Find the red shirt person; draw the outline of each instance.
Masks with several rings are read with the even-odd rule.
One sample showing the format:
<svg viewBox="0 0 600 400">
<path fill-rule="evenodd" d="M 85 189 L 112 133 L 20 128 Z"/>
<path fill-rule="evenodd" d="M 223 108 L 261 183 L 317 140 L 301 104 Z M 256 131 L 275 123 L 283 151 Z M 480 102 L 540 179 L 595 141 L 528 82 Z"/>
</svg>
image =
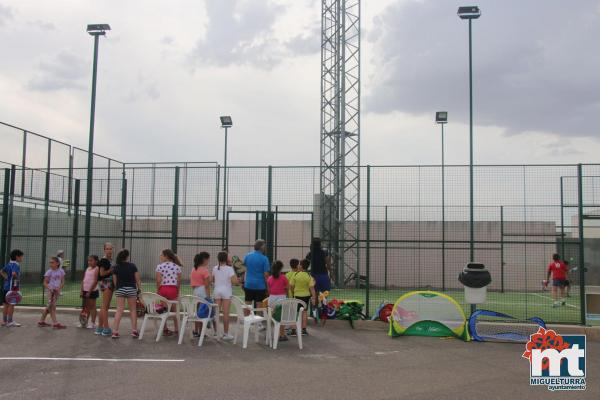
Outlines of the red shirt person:
<svg viewBox="0 0 600 400">
<path fill-rule="evenodd" d="M 552 262 L 548 265 L 547 270 L 547 279 L 549 280 L 552 275 L 552 296 L 554 301 L 553 306 L 554 307 L 566 304 L 565 299 L 565 288 L 567 285 L 567 280 L 568 268 L 564 262 L 560 258 L 559 254 L 554 254 Z M 559 296 L 559 290 L 560 292 L 560 299 Z"/>
</svg>

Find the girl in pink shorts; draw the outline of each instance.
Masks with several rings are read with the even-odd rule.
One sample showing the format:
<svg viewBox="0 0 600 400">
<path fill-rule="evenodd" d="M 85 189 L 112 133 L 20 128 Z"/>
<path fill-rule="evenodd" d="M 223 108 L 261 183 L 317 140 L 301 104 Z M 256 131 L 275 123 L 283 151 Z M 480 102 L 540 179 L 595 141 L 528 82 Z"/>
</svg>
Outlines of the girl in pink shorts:
<svg viewBox="0 0 600 400">
<path fill-rule="evenodd" d="M 178 256 L 170 249 L 163 250 L 159 256 L 161 262 L 156 268 L 156 277 L 157 293 L 168 300 L 176 301 L 179 297 L 182 270 L 181 268 L 182 264 Z M 164 335 L 169 336 L 178 332 L 178 324 L 177 317 L 174 317 L 174 331 L 170 331 L 165 323 Z M 175 311 L 175 305 L 172 305 L 172 311 Z"/>
</svg>

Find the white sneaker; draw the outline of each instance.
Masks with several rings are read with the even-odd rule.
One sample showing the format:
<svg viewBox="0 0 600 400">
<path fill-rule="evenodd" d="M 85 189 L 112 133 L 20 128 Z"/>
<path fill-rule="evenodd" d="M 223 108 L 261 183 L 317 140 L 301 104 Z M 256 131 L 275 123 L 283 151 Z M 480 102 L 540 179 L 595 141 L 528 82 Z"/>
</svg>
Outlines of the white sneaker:
<svg viewBox="0 0 600 400">
<path fill-rule="evenodd" d="M 233 336 L 229 334 L 224 334 L 222 337 L 222 339 L 226 341 L 230 341 L 234 340 L 234 336 Z"/>
<path fill-rule="evenodd" d="M 87 329 L 95 329 L 96 327 L 96 325 L 92 323 L 91 323 L 87 325 Z"/>
<path fill-rule="evenodd" d="M 21 327 L 21 324 L 14 321 L 12 321 L 8 323 L 5 325 L 8 327 Z"/>
</svg>

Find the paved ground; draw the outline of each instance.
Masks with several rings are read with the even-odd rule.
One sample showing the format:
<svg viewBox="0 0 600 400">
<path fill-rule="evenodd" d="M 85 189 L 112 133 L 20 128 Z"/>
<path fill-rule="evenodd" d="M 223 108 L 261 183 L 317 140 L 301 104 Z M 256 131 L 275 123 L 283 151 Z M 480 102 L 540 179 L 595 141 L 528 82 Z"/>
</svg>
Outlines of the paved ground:
<svg viewBox="0 0 600 400">
<path fill-rule="evenodd" d="M 530 387 L 528 362 L 521 358 L 523 345 L 464 342 L 452 339 L 410 337 L 391 339 L 381 331 L 351 330 L 345 326 L 312 328 L 303 351 L 298 350 L 294 339 L 273 350 L 253 343 L 244 351 L 241 346 L 209 340 L 199 349 L 188 340 L 178 347 L 175 338 L 168 338 L 156 344 L 149 335 L 141 342 L 125 336 L 117 341 L 94 336 L 90 331 L 74 328 L 76 317 L 68 315 L 62 318 L 70 327 L 64 331 L 36 328 L 36 314 L 22 314 L 17 318 L 24 326 L 20 328 L 0 328 L 1 357 L 0 362 L 0 399 L 244 399 L 278 400 L 311 398 L 316 399 L 497 399 L 600 398 L 600 343 L 588 343 L 587 361 L 588 387 L 587 392 L 571 393 L 552 393 L 543 387 Z M 63 360 L 8 360 L 7 357 L 31 357 L 182 360 L 173 362 L 93 361 Z M 127 322 L 120 332 L 128 333 Z"/>
</svg>

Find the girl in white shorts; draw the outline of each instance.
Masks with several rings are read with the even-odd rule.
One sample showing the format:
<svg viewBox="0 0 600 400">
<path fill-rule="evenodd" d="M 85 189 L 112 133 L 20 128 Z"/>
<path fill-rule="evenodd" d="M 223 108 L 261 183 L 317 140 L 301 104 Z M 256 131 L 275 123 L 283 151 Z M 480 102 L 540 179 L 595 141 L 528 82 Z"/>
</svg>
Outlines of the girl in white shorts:
<svg viewBox="0 0 600 400">
<path fill-rule="evenodd" d="M 223 323 L 224 331 L 223 340 L 233 340 L 233 336 L 229 334 L 229 312 L 232 293 L 232 285 L 237 285 L 238 283 L 237 277 L 233 268 L 227 264 L 228 255 L 225 251 L 218 253 L 217 257 L 218 261 L 218 265 L 214 267 L 212 273 L 214 285 L 213 295 L 219 307 L 223 312 Z"/>
</svg>

